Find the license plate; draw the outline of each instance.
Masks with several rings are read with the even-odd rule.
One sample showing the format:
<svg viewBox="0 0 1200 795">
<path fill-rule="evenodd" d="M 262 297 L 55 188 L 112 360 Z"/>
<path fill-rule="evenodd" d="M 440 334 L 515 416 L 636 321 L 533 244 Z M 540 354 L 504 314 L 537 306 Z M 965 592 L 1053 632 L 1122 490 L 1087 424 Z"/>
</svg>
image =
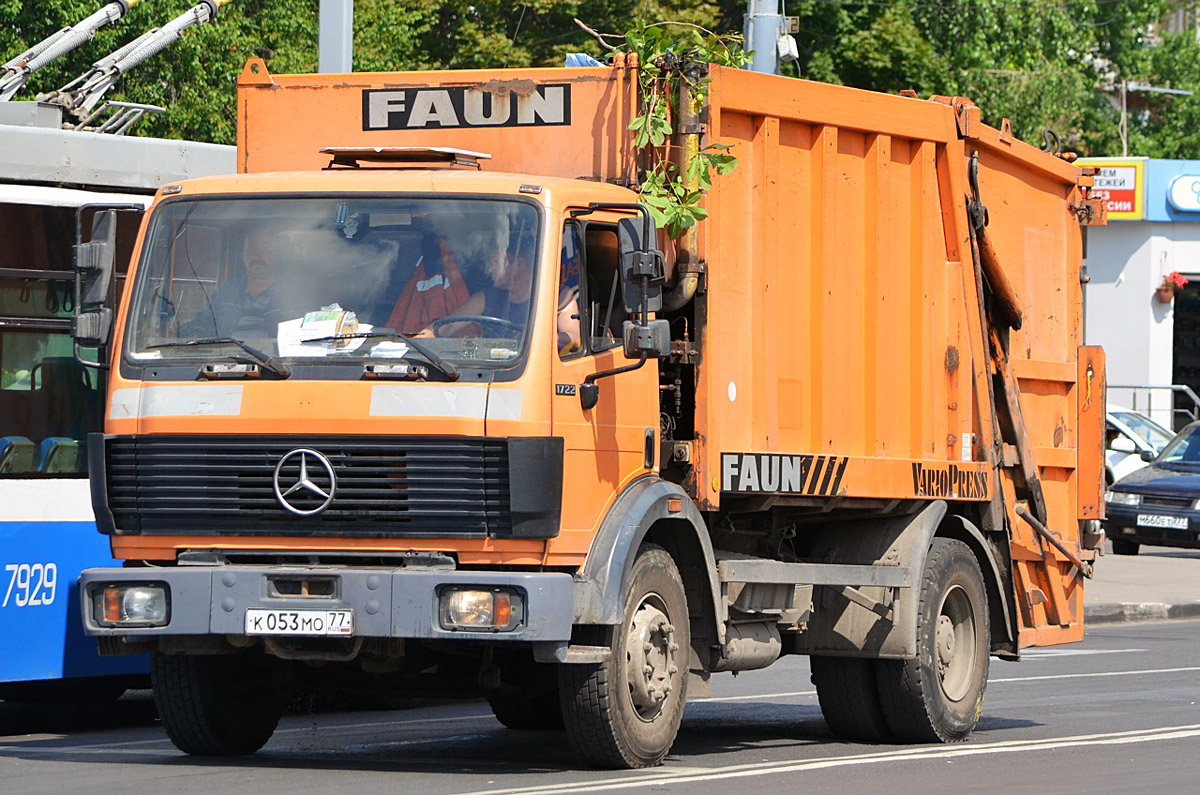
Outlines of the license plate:
<svg viewBox="0 0 1200 795">
<path fill-rule="evenodd" d="M 307 609 L 288 610 L 280 609 L 247 609 L 245 616 L 245 631 L 247 635 L 308 635 L 312 636 L 351 635 L 353 631 L 353 612 L 349 610 L 329 610 Z"/>
<path fill-rule="evenodd" d="M 1188 518 L 1172 516 L 1160 515 L 1138 514 L 1137 519 L 1138 526 L 1176 529 L 1188 529 Z"/>
</svg>

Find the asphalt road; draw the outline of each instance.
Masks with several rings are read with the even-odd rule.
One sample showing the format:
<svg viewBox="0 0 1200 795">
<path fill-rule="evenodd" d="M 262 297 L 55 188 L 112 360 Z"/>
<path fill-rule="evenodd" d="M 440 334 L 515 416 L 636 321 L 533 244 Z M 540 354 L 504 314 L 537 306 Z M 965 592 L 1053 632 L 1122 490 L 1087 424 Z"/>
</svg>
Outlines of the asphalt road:
<svg viewBox="0 0 1200 795">
<path fill-rule="evenodd" d="M 1028 651 L 1022 664 L 992 662 L 989 690 L 979 729 L 967 743 L 949 746 L 875 746 L 835 742 L 823 724 L 805 658 L 789 658 L 761 672 L 715 677 L 710 699 L 690 703 L 679 738 L 665 765 L 651 770 L 619 772 L 578 769 L 561 734 L 505 731 L 480 702 L 432 703 L 404 710 L 288 715 L 267 747 L 255 756 L 231 760 L 202 760 L 177 753 L 156 723 L 150 695 L 140 691 L 105 709 L 18 707 L 0 703 L 0 791 L 7 793 L 104 793 L 204 795 L 214 792 L 252 792 L 256 795 L 316 793 L 575 793 L 605 791 L 717 793 L 754 788 L 769 792 L 817 791 L 915 793 L 941 792 L 1180 792 L 1197 790 L 1195 752 L 1200 740 L 1200 621 L 1095 626 L 1082 644 Z"/>
</svg>

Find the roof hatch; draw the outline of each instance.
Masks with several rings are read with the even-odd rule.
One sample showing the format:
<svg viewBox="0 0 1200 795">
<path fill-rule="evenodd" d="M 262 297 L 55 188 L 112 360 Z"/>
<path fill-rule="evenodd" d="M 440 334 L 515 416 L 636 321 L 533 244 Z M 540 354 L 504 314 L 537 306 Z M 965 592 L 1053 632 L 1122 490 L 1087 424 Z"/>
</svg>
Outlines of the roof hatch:
<svg viewBox="0 0 1200 795">
<path fill-rule="evenodd" d="M 490 154 L 445 147 L 323 147 L 319 152 L 333 156 L 326 170 L 338 168 L 361 168 L 363 163 L 381 164 L 385 167 L 400 168 L 449 168 L 460 167 L 482 169 L 479 161 L 492 158 Z"/>
</svg>

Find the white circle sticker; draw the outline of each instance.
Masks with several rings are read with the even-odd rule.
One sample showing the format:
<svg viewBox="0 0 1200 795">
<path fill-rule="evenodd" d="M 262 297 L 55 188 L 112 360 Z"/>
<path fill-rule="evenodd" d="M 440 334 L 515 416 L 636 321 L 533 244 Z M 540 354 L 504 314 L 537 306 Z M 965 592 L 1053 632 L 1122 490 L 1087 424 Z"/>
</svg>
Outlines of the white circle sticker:
<svg viewBox="0 0 1200 795">
<path fill-rule="evenodd" d="M 731 381 L 728 386 L 728 392 L 729 400 L 732 402 L 736 401 L 737 393 L 737 388 L 735 382 Z"/>
</svg>

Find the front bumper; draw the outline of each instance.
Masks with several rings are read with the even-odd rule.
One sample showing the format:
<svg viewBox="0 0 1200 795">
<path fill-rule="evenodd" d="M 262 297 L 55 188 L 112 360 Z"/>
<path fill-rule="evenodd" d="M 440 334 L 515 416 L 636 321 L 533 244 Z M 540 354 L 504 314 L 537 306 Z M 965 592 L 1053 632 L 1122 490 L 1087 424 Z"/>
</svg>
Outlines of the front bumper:
<svg viewBox="0 0 1200 795">
<path fill-rule="evenodd" d="M 1130 541 L 1151 545 L 1191 548 L 1200 548 L 1200 513 L 1188 508 L 1148 504 L 1133 506 L 1108 503 L 1106 507 L 1106 517 L 1102 524 L 1109 539 Z M 1171 520 L 1177 523 L 1186 522 L 1186 527 L 1174 527 L 1166 526 Z M 1158 523 L 1153 525 L 1147 522 Z"/>
<path fill-rule="evenodd" d="M 133 569 L 119 568 L 84 570 L 80 590 L 86 634 L 97 636 L 119 636 L 135 641 L 167 636 L 245 635 L 246 610 L 258 608 L 286 610 L 353 610 L 354 636 L 380 638 L 552 642 L 564 648 L 571 635 L 574 595 L 573 579 L 569 574 L 416 570 L 408 569 L 229 565 Z M 513 588 L 524 594 L 524 620 L 512 631 L 450 630 L 441 627 L 438 615 L 439 593 L 444 587 Z M 168 591 L 169 612 L 166 625 L 157 627 L 102 626 L 94 614 L 92 594 L 109 585 L 162 583 Z M 329 584 L 328 596 L 281 596 L 274 584 L 279 581 L 316 578 Z"/>
</svg>

